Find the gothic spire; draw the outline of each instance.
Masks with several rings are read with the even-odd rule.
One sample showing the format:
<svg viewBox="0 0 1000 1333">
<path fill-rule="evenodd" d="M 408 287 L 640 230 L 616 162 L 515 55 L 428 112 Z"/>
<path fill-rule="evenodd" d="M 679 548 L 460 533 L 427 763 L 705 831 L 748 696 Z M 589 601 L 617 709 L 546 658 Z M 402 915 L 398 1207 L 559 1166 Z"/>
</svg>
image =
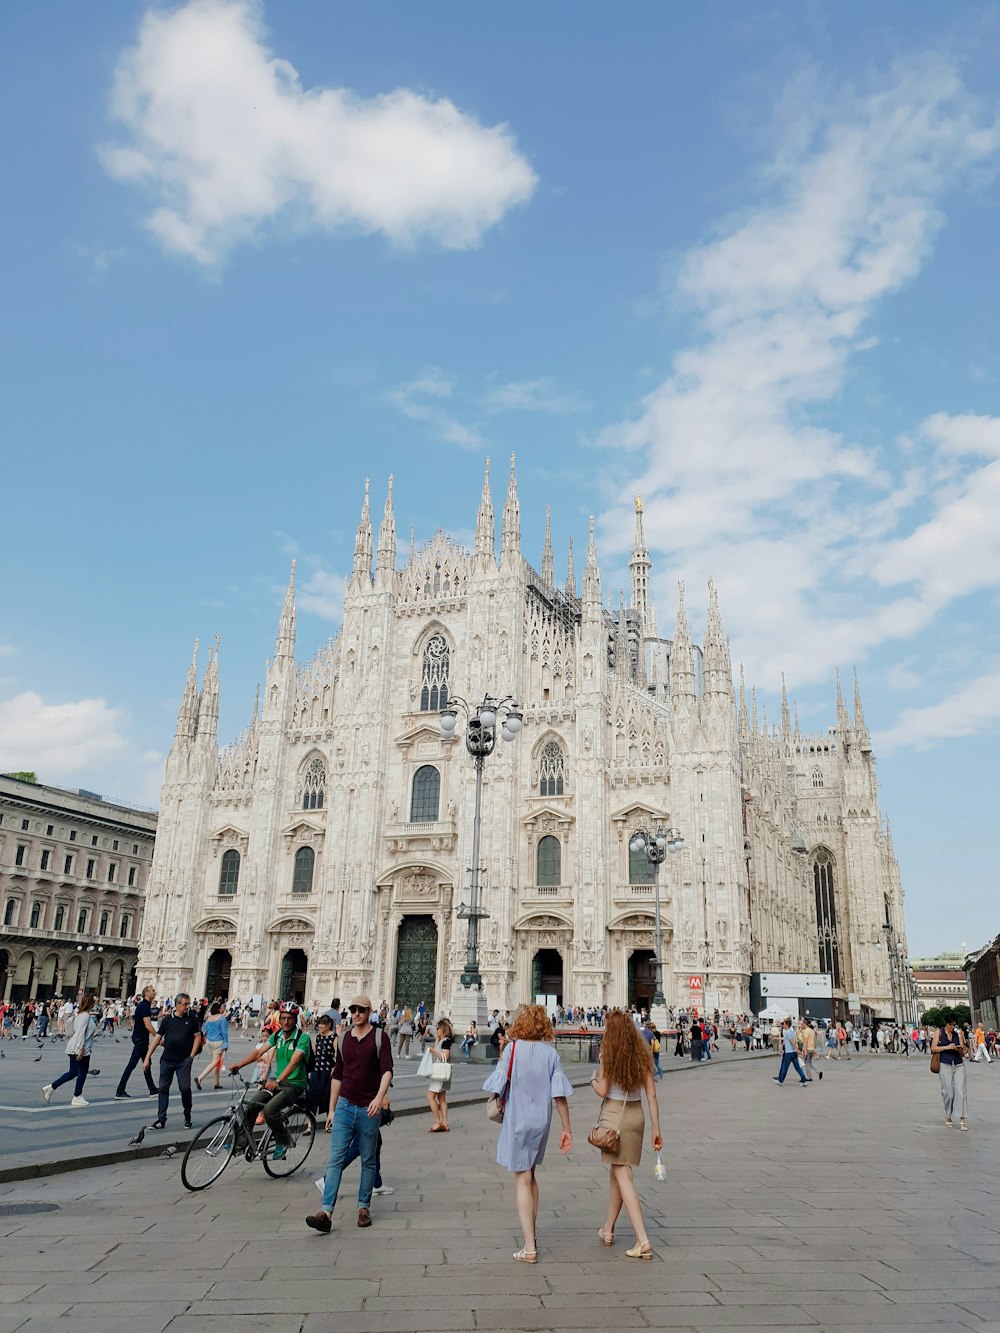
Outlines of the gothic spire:
<svg viewBox="0 0 1000 1333">
<path fill-rule="evenodd" d="M 566 582 L 566 592 L 569 597 L 575 598 L 577 595 L 577 588 L 574 567 L 574 557 L 573 538 L 570 534 L 568 548 L 568 558 Z"/>
<path fill-rule="evenodd" d="M 373 540 L 370 501 L 370 480 L 365 478 L 365 493 L 361 516 L 356 535 L 352 576 L 352 584 L 362 580 L 364 586 L 370 586 L 372 575 Z"/>
<path fill-rule="evenodd" d="M 379 532 L 376 562 L 376 570 L 379 575 L 391 577 L 395 570 L 396 552 L 396 531 L 393 501 L 393 475 L 389 474 L 388 487 L 383 516 Z"/>
<path fill-rule="evenodd" d="M 835 670 L 836 680 L 836 729 L 842 738 L 850 729 L 850 724 L 842 692 L 839 667 Z"/>
<path fill-rule="evenodd" d="M 752 712 L 751 716 L 752 730 L 755 737 L 758 734 L 759 726 L 757 691 L 756 686 L 754 685 L 751 692 L 752 702 Z"/>
<path fill-rule="evenodd" d="M 501 545 L 501 559 L 515 560 L 520 553 L 520 510 L 517 492 L 515 468 L 516 456 L 512 452 L 510 462 L 510 474 L 507 495 L 502 516 Z"/>
<path fill-rule="evenodd" d="M 860 733 L 867 732 L 867 729 L 863 712 L 857 669 L 855 666 L 854 671 L 854 729 Z"/>
<path fill-rule="evenodd" d="M 691 699 L 695 698 L 695 679 L 693 649 L 686 618 L 684 581 L 679 581 L 678 586 L 678 606 L 674 638 L 670 655 L 670 692 L 675 705 L 682 697 Z"/>
<path fill-rule="evenodd" d="M 615 666 L 617 675 L 624 679 L 631 675 L 630 671 L 628 638 L 624 596 L 623 590 L 619 589 L 619 605 L 617 617 L 615 652 Z"/>
<path fill-rule="evenodd" d="M 790 740 L 791 730 L 791 726 L 789 705 L 784 672 L 781 672 L 781 731 L 782 739 L 786 741 Z"/>
<path fill-rule="evenodd" d="M 711 578 L 708 584 L 709 595 L 704 653 L 704 691 L 706 696 L 721 694 L 732 698 L 732 674 L 728 643 L 725 637 L 719 607 L 717 589 Z"/>
<path fill-rule="evenodd" d="M 477 517 L 476 540 L 476 554 L 481 563 L 489 560 L 492 564 L 495 560 L 495 517 L 490 485 L 490 457 L 485 459 L 485 471 L 481 499 Z"/>
<path fill-rule="evenodd" d="M 197 732 L 199 700 L 198 687 L 198 668 L 199 640 L 195 639 L 192 656 L 179 708 L 176 730 L 177 737 L 193 738 Z"/>
<path fill-rule="evenodd" d="M 214 742 L 217 735 L 219 708 L 219 688 L 218 661 L 220 641 L 217 635 L 214 650 L 210 649 L 209 658 L 199 702 L 198 729 L 199 739 L 204 736 Z"/>
<path fill-rule="evenodd" d="M 283 658 L 294 659 L 296 630 L 295 579 L 296 560 L 292 559 L 291 572 L 280 619 L 275 651 L 275 660 Z"/>
<path fill-rule="evenodd" d="M 634 502 L 635 508 L 635 524 L 634 541 L 629 564 L 632 580 L 631 606 L 640 612 L 644 623 L 648 612 L 649 578 L 651 562 L 644 538 L 643 519 L 643 500 L 637 495 Z"/>
<path fill-rule="evenodd" d="M 554 587 L 554 558 L 552 545 L 551 524 L 551 507 L 546 505 L 546 520 L 545 537 L 542 556 L 541 574 L 544 581 L 550 587 Z"/>
<path fill-rule="evenodd" d="M 749 722 L 745 682 L 744 665 L 741 661 L 739 671 L 739 708 L 738 721 L 740 738 L 745 739 L 749 733 Z"/>
<path fill-rule="evenodd" d="M 801 735 L 797 701 L 795 701 L 793 707 L 793 721 L 794 735 L 797 741 Z"/>
<path fill-rule="evenodd" d="M 600 617 L 602 599 L 601 592 L 600 573 L 598 569 L 593 514 L 590 519 L 588 551 L 583 580 L 583 599 L 587 613 L 595 619 Z"/>
</svg>

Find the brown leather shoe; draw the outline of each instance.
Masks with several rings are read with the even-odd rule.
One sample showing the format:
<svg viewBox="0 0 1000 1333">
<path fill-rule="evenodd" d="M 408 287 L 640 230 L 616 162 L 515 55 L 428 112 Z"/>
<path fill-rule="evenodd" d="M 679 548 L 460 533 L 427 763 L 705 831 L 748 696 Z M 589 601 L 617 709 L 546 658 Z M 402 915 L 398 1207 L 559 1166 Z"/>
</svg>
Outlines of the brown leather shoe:
<svg viewBox="0 0 1000 1333">
<path fill-rule="evenodd" d="M 372 1219 L 369 1209 L 365 1208 L 359 1208 L 357 1226 L 360 1228 L 366 1228 L 372 1226 Z"/>
<path fill-rule="evenodd" d="M 306 1225 L 315 1230 L 323 1234 L 329 1234 L 332 1229 L 332 1223 L 329 1215 L 321 1211 L 315 1215 L 306 1216 Z"/>
</svg>

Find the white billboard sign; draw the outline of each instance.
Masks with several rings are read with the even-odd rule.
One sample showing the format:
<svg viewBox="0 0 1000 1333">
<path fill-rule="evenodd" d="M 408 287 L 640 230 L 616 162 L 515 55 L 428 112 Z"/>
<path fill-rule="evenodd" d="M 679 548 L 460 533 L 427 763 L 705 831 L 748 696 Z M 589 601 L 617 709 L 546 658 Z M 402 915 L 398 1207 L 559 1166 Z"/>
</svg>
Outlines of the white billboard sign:
<svg viewBox="0 0 1000 1333">
<path fill-rule="evenodd" d="M 799 998 L 808 999 L 832 998 L 832 974 L 808 974 L 762 973 L 760 979 L 761 997 Z"/>
</svg>

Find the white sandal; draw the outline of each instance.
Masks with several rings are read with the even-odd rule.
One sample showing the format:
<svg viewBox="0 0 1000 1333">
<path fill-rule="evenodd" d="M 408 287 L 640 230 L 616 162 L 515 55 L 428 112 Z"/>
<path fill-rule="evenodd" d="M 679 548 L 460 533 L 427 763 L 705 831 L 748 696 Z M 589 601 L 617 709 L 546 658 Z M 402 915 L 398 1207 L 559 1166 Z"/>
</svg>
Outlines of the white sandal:
<svg viewBox="0 0 1000 1333">
<path fill-rule="evenodd" d="M 533 1264 L 537 1263 L 537 1250 L 528 1252 L 526 1248 L 522 1247 L 522 1249 L 516 1252 L 512 1256 L 514 1260 Z"/>
</svg>

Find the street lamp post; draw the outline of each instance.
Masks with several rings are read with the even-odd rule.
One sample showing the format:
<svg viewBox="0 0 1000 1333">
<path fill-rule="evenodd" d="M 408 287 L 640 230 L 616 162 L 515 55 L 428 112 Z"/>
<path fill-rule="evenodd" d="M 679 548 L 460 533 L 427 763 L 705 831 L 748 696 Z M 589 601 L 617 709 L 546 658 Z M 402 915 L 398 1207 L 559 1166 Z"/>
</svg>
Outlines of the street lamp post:
<svg viewBox="0 0 1000 1333">
<path fill-rule="evenodd" d="M 891 990 L 892 1020 L 894 1024 L 898 1022 L 897 1009 L 896 968 L 896 952 L 894 946 L 892 925 L 887 920 L 882 927 L 886 934 L 886 943 L 887 963 Z"/>
<path fill-rule="evenodd" d="M 676 854 L 684 845 L 684 840 L 675 828 L 664 831 L 661 827 L 655 834 L 640 826 L 633 832 L 629 845 L 631 850 L 637 853 L 644 852 L 653 869 L 654 900 L 655 906 L 655 967 L 656 983 L 652 1003 L 651 1020 L 658 1028 L 665 1029 L 667 1022 L 666 1001 L 663 989 L 663 974 L 659 879 L 659 867 L 666 858 L 667 850 Z"/>
<path fill-rule="evenodd" d="M 465 742 L 468 753 L 473 757 L 476 778 L 469 907 L 461 903 L 456 916 L 467 922 L 465 967 L 459 979 L 452 1006 L 452 1020 L 456 1027 L 475 1019 L 481 1030 L 486 1021 L 486 1005 L 479 964 L 479 921 L 490 916 L 480 905 L 480 857 L 482 789 L 484 762 L 495 748 L 498 726 L 501 738 L 506 742 L 513 741 L 523 726 L 523 718 L 511 695 L 499 700 L 487 693 L 477 707 L 454 695 L 440 714 L 440 732 L 442 739 L 454 739 L 460 710 L 466 717 Z"/>
</svg>

